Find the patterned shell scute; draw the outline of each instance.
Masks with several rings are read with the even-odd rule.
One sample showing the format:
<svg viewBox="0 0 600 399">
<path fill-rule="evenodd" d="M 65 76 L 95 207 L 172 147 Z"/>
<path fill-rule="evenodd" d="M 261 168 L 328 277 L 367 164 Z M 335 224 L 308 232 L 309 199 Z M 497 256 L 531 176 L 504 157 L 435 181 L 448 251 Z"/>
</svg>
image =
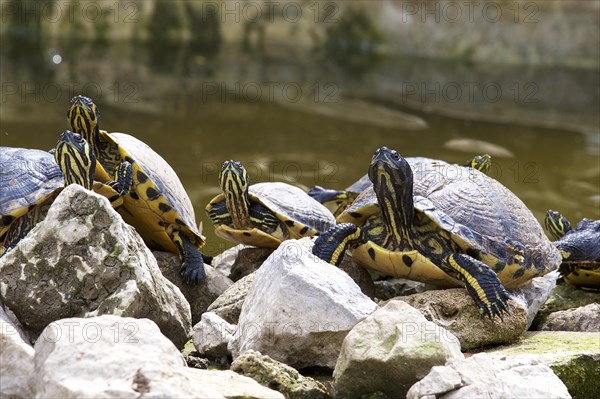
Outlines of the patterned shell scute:
<svg viewBox="0 0 600 399">
<path fill-rule="evenodd" d="M 162 195 L 167 199 L 174 210 L 176 210 L 181 218 L 193 232 L 199 234 L 196 224 L 196 220 L 194 210 L 190 199 L 176 173 L 168 163 L 148 145 L 134 137 L 130 135 L 121 133 L 110 133 L 110 135 L 140 167 L 156 185 Z"/>
<path fill-rule="evenodd" d="M 472 168 L 449 165 L 447 167 L 423 169 L 422 176 L 415 175 L 414 192 L 416 196 L 425 197 L 427 201 L 419 199 L 415 203 L 416 210 L 420 210 L 446 230 L 452 233 L 456 239 L 466 241 L 470 248 L 478 249 L 502 259 L 506 259 L 512 251 L 523 252 L 522 264 L 526 267 L 532 266 L 544 273 L 560 264 L 560 255 L 544 233 L 540 225 L 525 204 L 509 190 L 497 181 Z"/>
<path fill-rule="evenodd" d="M 34 204 L 41 200 L 58 188 L 63 187 L 64 183 L 64 177 L 52 154 L 41 150 L 5 147 L 0 147 L 0 214 L 6 215 L 18 209 L 24 208 Z"/>
<path fill-rule="evenodd" d="M 285 183 L 277 182 L 255 183 L 249 187 L 249 194 L 266 207 L 277 214 L 285 216 L 293 220 L 301 223 L 321 233 L 335 225 L 335 219 L 330 211 L 299 188 Z"/>
</svg>

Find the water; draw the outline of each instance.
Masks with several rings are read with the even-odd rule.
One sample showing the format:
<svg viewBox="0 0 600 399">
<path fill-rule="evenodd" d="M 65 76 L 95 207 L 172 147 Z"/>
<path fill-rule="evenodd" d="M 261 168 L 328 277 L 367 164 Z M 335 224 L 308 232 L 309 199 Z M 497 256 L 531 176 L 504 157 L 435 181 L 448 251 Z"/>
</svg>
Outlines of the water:
<svg viewBox="0 0 600 399">
<path fill-rule="evenodd" d="M 66 111 L 69 98 L 75 94 L 91 95 L 100 107 L 102 129 L 130 133 L 149 144 L 171 164 L 187 189 L 208 240 L 206 252 L 213 255 L 232 245 L 215 237 L 203 206 L 219 192 L 217 177 L 223 160 L 234 159 L 247 165 L 252 181 L 284 181 L 307 188 L 316 184 L 343 189 L 366 172 L 371 155 L 378 146 L 386 145 L 406 156 L 425 156 L 462 164 L 477 153 L 492 152 L 494 164 L 491 175 L 515 192 L 542 222 L 546 209 L 558 209 L 575 223 L 583 217 L 600 219 L 600 136 L 597 119 L 598 99 L 598 76 L 594 71 L 528 71 L 498 66 L 475 66 L 402 58 L 390 58 L 371 63 L 340 61 L 284 47 L 267 55 L 254 55 L 225 47 L 214 53 L 198 52 L 186 47 L 162 48 L 122 46 L 68 45 L 56 41 L 22 51 L 3 48 L 1 68 L 2 82 L 2 109 L 0 113 L 0 145 L 52 149 L 60 132 L 67 128 Z M 416 81 L 443 82 L 440 91 L 453 89 L 448 82 L 465 82 L 475 76 L 482 85 L 495 81 L 506 92 L 515 81 L 523 91 L 528 83 L 536 83 L 535 102 L 517 101 L 504 97 L 494 103 L 477 90 L 475 97 L 449 103 L 436 98 L 436 93 L 398 94 Z"/>
</svg>

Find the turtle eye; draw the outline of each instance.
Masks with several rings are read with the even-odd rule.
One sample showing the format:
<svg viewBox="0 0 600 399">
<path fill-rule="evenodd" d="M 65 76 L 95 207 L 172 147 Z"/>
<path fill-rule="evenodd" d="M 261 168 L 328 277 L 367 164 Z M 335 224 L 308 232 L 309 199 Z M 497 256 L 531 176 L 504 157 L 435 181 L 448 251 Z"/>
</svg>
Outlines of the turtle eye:
<svg viewBox="0 0 600 399">
<path fill-rule="evenodd" d="M 392 159 L 397 161 L 397 160 L 401 159 L 400 158 L 399 154 L 395 151 L 391 151 L 391 155 Z"/>
</svg>

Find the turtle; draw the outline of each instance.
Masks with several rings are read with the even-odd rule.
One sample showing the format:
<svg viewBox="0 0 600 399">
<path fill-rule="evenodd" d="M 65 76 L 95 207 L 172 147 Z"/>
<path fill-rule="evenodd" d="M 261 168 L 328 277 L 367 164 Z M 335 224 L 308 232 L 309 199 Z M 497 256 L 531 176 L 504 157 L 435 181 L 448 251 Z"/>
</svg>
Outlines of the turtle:
<svg viewBox="0 0 600 399">
<path fill-rule="evenodd" d="M 525 284 L 534 277 L 543 275 L 557 268 L 562 259 L 560 253 L 544 234 L 542 228 L 530 211 L 514 194 L 497 181 L 472 168 L 466 168 L 464 177 L 451 179 L 431 165 L 419 165 L 422 176 L 416 177 L 410 164 L 397 152 L 382 146 L 373 154 L 368 173 L 372 186 L 361 193 L 353 204 L 337 219 L 339 223 L 316 239 L 312 254 L 335 265 L 341 262 L 346 249 L 350 249 L 354 259 L 364 266 L 392 275 L 445 287 L 464 285 L 478 307 L 482 317 L 486 315 L 492 320 L 509 312 L 507 291 Z"/>
<path fill-rule="evenodd" d="M 327 189 L 320 186 L 315 186 L 308 191 L 308 194 L 319 202 L 325 205 L 331 203 L 335 203 L 334 217 L 338 217 L 352 203 L 361 192 L 372 185 L 367 173 L 359 179 L 344 190 L 339 190 Z M 483 173 L 487 173 L 491 166 L 491 156 L 488 154 L 476 155 L 472 160 L 466 162 L 463 166 L 477 169 Z M 410 165 L 421 165 L 432 164 L 435 162 L 445 165 L 450 165 L 445 162 L 423 157 L 408 157 L 405 158 Z"/>
<path fill-rule="evenodd" d="M 111 176 L 132 175 L 131 184 L 123 195 L 123 204 L 117 210 L 127 223 L 135 227 L 149 248 L 178 254 L 182 263 L 181 274 L 184 281 L 190 284 L 200 284 L 205 280 L 204 257 L 200 251 L 206 240 L 197 226 L 193 206 L 181 182 L 172 167 L 148 145 L 133 136 L 123 133 L 109 133 L 99 128 L 100 111 L 90 98 L 78 95 L 71 100 L 67 115 L 72 130 L 78 132 L 89 142 L 101 166 L 96 172 L 96 179 L 102 181 L 109 180 Z"/>
<path fill-rule="evenodd" d="M 335 225 L 335 219 L 329 210 L 308 195 L 298 187 L 281 182 L 264 182 L 251 185 L 248 174 L 242 163 L 230 160 L 223 163 L 219 178 L 222 193 L 214 197 L 206 207 L 206 212 L 214 225 L 216 235 L 231 241 L 260 247 L 275 248 L 284 240 L 312 236 L 327 230 Z"/>
<path fill-rule="evenodd" d="M 35 149 L 0 147 L 0 254 L 13 247 L 40 221 L 44 219 L 49 208 L 58 194 L 69 184 L 78 184 L 108 198 L 114 208 L 122 204 L 121 194 L 114 189 L 116 181 L 107 185 L 93 180 L 97 163 L 91 147 L 80 135 L 67 130 L 61 134 L 53 153 Z"/>
<path fill-rule="evenodd" d="M 556 240 L 554 244 L 560 252 L 563 258 L 559 270 L 564 280 L 573 285 L 584 288 L 593 289 L 600 289 L 600 220 L 582 219 L 574 229 L 571 224 L 563 215 L 556 211 L 548 210 L 545 219 L 546 229 L 552 238 Z"/>
</svg>

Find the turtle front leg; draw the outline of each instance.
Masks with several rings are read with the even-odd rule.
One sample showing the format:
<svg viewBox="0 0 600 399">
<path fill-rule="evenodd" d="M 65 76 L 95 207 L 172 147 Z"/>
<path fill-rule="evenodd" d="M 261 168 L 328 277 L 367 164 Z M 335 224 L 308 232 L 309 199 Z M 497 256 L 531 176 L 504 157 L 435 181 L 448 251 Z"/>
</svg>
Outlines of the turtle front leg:
<svg viewBox="0 0 600 399">
<path fill-rule="evenodd" d="M 108 185 L 121 195 L 126 195 L 130 190 L 133 183 L 133 166 L 129 161 L 124 161 L 115 169 L 115 180 L 108 182 L 107 185 Z"/>
<path fill-rule="evenodd" d="M 180 272 L 184 281 L 189 284 L 196 285 L 203 283 L 206 278 L 204 267 L 204 257 L 198 247 L 191 242 L 185 235 L 178 231 L 174 231 L 172 235 L 173 242 L 177 246 L 182 263 Z"/>
<path fill-rule="evenodd" d="M 509 295 L 503 286 L 495 272 L 484 263 L 468 255 L 458 253 L 454 253 L 447 257 L 443 262 L 451 275 L 455 276 L 464 283 L 470 296 L 473 298 L 479 309 L 481 317 L 488 316 L 491 320 L 497 315 L 502 319 L 503 313 L 510 313 L 508 303 Z"/>
<path fill-rule="evenodd" d="M 359 241 L 361 237 L 361 230 L 356 225 L 349 223 L 341 223 L 332 227 L 317 238 L 314 245 L 312 252 L 314 255 L 327 262 L 337 266 L 342 262 L 346 250 L 351 245 L 353 245 Z"/>
</svg>

